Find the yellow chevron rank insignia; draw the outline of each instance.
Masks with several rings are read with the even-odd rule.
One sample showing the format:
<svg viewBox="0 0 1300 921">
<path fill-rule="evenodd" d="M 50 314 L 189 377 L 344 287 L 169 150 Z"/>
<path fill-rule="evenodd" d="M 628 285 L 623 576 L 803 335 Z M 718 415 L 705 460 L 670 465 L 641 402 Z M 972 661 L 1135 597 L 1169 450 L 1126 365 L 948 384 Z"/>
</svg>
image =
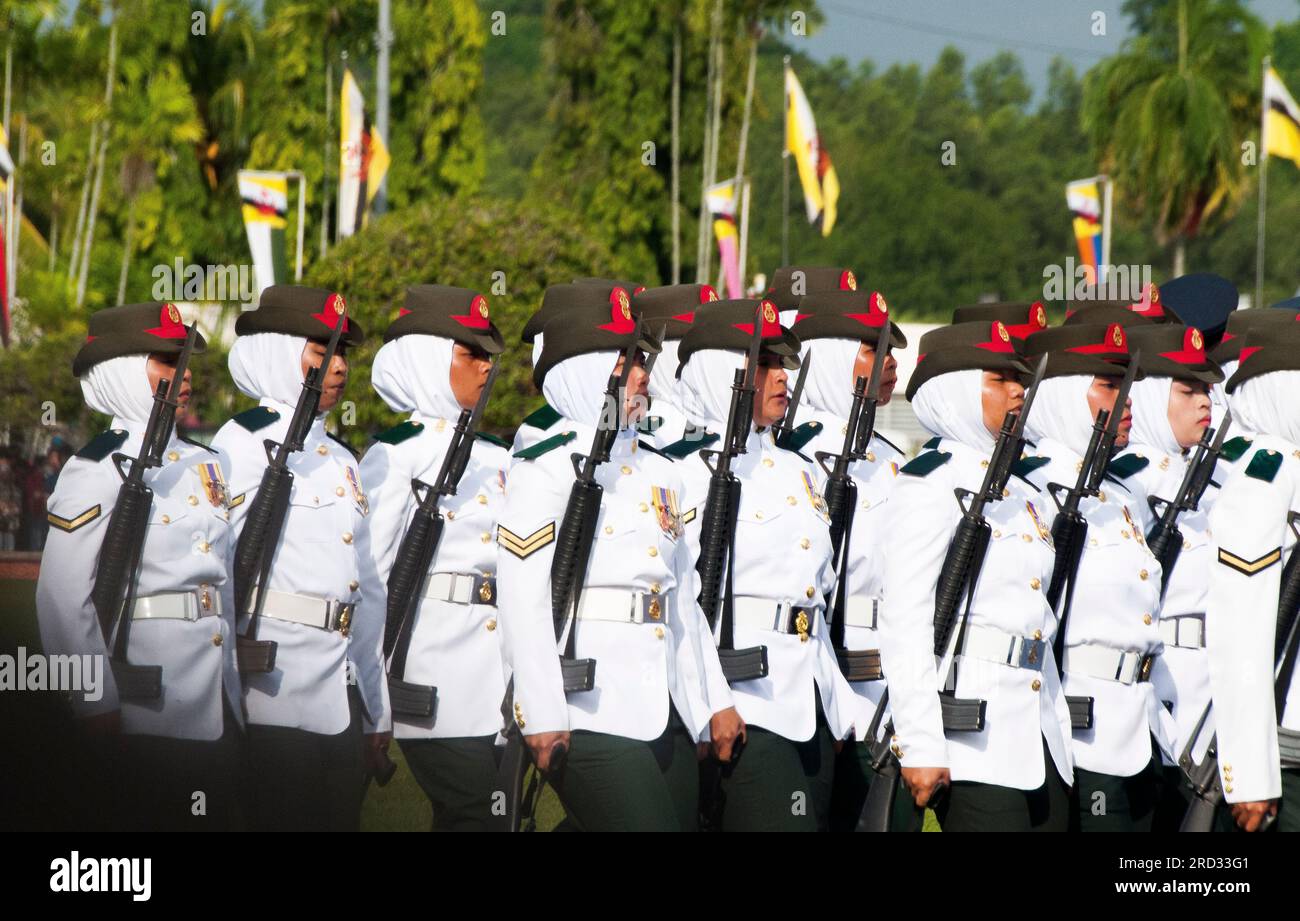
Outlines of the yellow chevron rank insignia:
<svg viewBox="0 0 1300 921">
<path fill-rule="evenodd" d="M 50 525 L 66 532 L 72 532 L 89 523 L 99 517 L 102 511 L 101 506 L 97 504 L 78 515 L 72 518 L 64 518 L 51 512 L 47 512 L 47 520 Z"/>
<path fill-rule="evenodd" d="M 525 537 L 518 536 L 502 525 L 498 525 L 498 544 L 503 548 L 520 559 L 524 559 L 551 543 L 555 540 L 555 523 L 552 521 Z"/>
<path fill-rule="evenodd" d="M 1252 576 L 1279 562 L 1281 557 L 1281 548 L 1279 547 L 1254 560 L 1247 560 L 1221 548 L 1218 552 L 1218 561 L 1223 564 L 1248 576 Z"/>
<path fill-rule="evenodd" d="M 246 492 L 238 495 L 230 499 L 228 507 L 229 509 L 233 509 L 243 504 L 246 498 Z"/>
<path fill-rule="evenodd" d="M 683 514 L 681 520 L 683 524 L 687 524 L 693 521 L 697 516 L 698 507 L 694 507 Z"/>
</svg>

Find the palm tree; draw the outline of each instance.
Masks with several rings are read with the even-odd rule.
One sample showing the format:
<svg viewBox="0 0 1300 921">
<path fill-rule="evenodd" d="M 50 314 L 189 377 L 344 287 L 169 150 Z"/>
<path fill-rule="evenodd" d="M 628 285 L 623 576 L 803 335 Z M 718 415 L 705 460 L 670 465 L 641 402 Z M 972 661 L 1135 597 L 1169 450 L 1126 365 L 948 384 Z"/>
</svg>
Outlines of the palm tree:
<svg viewBox="0 0 1300 921">
<path fill-rule="evenodd" d="M 1101 168 L 1114 178 L 1121 205 L 1152 224 L 1156 240 L 1162 247 L 1174 242 L 1174 276 L 1185 272 L 1185 243 L 1205 227 L 1233 216 L 1245 193 L 1247 175 L 1241 160 L 1241 143 L 1252 135 L 1259 115 L 1259 63 L 1267 33 L 1239 0 L 1129 0 L 1124 9 L 1144 31 L 1126 42 L 1121 53 L 1101 63 L 1086 76 L 1083 121 Z"/>
</svg>

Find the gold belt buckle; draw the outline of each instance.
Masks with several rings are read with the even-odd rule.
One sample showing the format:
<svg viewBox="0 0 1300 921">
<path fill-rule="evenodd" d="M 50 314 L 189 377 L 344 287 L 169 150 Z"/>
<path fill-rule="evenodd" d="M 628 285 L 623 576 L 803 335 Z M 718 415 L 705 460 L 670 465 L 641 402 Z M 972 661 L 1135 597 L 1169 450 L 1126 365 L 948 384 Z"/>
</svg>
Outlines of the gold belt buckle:
<svg viewBox="0 0 1300 921">
<path fill-rule="evenodd" d="M 800 609 L 795 621 L 795 627 L 801 642 L 806 643 L 809 638 L 809 629 L 810 623 L 806 611 Z"/>
<path fill-rule="evenodd" d="M 200 592 L 199 603 L 204 612 L 212 610 L 212 600 L 210 590 L 207 585 L 203 585 Z"/>
<path fill-rule="evenodd" d="M 341 636 L 346 637 L 349 635 L 352 612 L 352 607 L 349 605 L 341 605 L 338 617 L 337 626 L 337 630 Z"/>
<path fill-rule="evenodd" d="M 483 576 L 478 593 L 480 602 L 485 603 L 491 602 L 493 598 L 493 594 L 489 577 Z"/>
</svg>

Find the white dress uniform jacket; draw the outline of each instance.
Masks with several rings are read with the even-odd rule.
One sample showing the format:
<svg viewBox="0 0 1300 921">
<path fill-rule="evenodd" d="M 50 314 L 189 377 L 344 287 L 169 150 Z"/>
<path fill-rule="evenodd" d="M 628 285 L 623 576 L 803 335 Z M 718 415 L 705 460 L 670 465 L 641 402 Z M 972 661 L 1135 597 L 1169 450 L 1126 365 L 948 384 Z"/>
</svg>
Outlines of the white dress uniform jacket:
<svg viewBox="0 0 1300 921">
<path fill-rule="evenodd" d="M 103 656 L 103 694 L 96 702 L 74 694 L 73 711 L 79 718 L 120 710 L 123 733 L 208 741 L 222 737 L 224 694 L 237 721 L 243 722 L 239 675 L 234 661 L 233 616 L 225 574 L 234 543 L 228 517 L 225 484 L 231 468 L 227 455 L 173 437 L 163 454 L 163 466 L 145 472 L 145 483 L 154 493 L 136 589 L 137 610 L 154 596 L 192 593 L 196 618 L 137 618 L 131 624 L 127 657 L 132 664 L 162 666 L 162 696 L 157 700 L 119 700 L 91 593 L 101 544 L 122 482 L 112 460 L 112 453 L 138 456 L 145 425 L 115 417 L 111 429 L 66 464 L 46 508 L 51 525 L 37 585 L 37 612 L 44 654 Z"/>
<path fill-rule="evenodd" d="M 484 604 L 479 598 L 468 604 L 426 597 L 420 604 L 411 637 L 404 679 L 438 688 L 435 716 L 425 720 L 395 714 L 393 729 L 398 738 L 441 738 L 482 737 L 496 732 L 503 726 L 500 708 L 507 684 L 494 595 Z M 400 434 L 390 443 L 382 438 L 370 447 L 361 465 L 362 480 L 369 484 L 371 511 L 362 526 L 357 549 L 362 561 L 362 620 L 383 624 L 386 618 L 387 581 L 403 536 L 418 506 L 410 484 L 415 479 L 434 485 L 452 438 L 456 421 L 415 413 L 393 432 Z M 497 575 L 496 523 L 505 501 L 505 487 L 509 458 L 507 451 L 485 439 L 477 439 L 455 495 L 440 499 L 444 522 L 430 574 Z"/>
</svg>

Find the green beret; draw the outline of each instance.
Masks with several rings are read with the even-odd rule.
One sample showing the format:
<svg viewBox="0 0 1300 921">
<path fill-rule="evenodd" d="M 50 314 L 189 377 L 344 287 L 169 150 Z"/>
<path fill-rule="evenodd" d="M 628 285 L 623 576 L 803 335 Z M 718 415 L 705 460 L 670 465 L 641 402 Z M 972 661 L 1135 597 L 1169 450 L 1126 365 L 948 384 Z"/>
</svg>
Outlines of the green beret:
<svg viewBox="0 0 1300 921">
<path fill-rule="evenodd" d="M 1141 351 L 1140 367 L 1145 374 L 1206 383 L 1219 383 L 1225 378 L 1222 370 L 1206 353 L 1206 336 L 1200 329 L 1177 323 L 1166 323 L 1134 328 L 1128 332 L 1130 349 Z"/>
<path fill-rule="evenodd" d="M 544 345 L 533 372 L 534 383 L 540 389 L 549 370 L 561 361 L 579 355 L 605 351 L 623 351 L 630 345 L 639 325 L 631 310 L 631 299 L 626 290 L 618 286 L 607 291 L 601 286 L 561 285 L 548 288 L 544 295 L 544 303 L 550 301 L 556 313 L 543 329 Z M 636 344 L 644 351 L 652 353 L 660 351 L 660 343 L 645 329 Z"/>
<path fill-rule="evenodd" d="M 828 292 L 806 295 L 800 300 L 796 321 L 791 328 L 801 342 L 830 338 L 856 340 L 876 344 L 888 316 L 888 307 L 884 297 L 878 292 L 837 290 Z M 906 348 L 907 338 L 895 323 L 891 328 L 890 346 L 895 349 Z"/>
<path fill-rule="evenodd" d="M 263 291 L 257 309 L 243 312 L 237 320 L 235 330 L 237 335 L 271 332 L 303 337 L 315 341 L 328 341 L 340 317 L 345 325 L 340 342 L 353 347 L 364 341 L 364 330 L 347 315 L 346 303 L 342 295 L 326 289 L 297 285 L 271 285 Z"/>
<path fill-rule="evenodd" d="M 1031 370 L 1020 358 L 1013 340 L 1004 324 L 999 321 L 985 322 L 978 321 L 937 328 L 924 334 L 919 341 L 917 365 L 908 382 L 906 397 L 910 401 L 923 383 L 942 374 L 962 370 L 1004 370 L 1027 376 Z"/>
<path fill-rule="evenodd" d="M 488 301 L 485 296 L 471 289 L 434 284 L 408 286 L 405 295 L 404 306 L 400 308 L 399 315 L 389 326 L 384 335 L 385 344 L 404 335 L 419 334 L 438 336 L 481 348 L 489 354 L 500 354 L 504 349 L 504 340 L 499 330 L 491 321 Z"/>
<path fill-rule="evenodd" d="M 1043 354 L 1049 355 L 1045 379 L 1071 375 L 1104 376 L 1122 376 L 1131 359 L 1128 331 L 1119 323 L 1089 323 L 1072 322 L 1065 325 L 1047 329 L 1031 335 L 1024 341 L 1023 351 L 1026 361 L 1032 364 Z"/>
<path fill-rule="evenodd" d="M 798 308 L 804 295 L 833 291 L 857 289 L 857 280 L 851 269 L 838 267 L 786 266 L 776 269 L 767 297 L 782 311 Z"/>
<path fill-rule="evenodd" d="M 715 302 L 719 299 L 716 291 L 711 285 L 691 284 L 681 284 L 644 289 L 633 296 L 632 305 L 634 312 L 639 313 L 652 329 L 664 326 L 664 340 L 676 340 L 683 337 L 694 321 L 698 307 Z"/>
<path fill-rule="evenodd" d="M 779 325 L 778 309 L 771 300 L 735 299 L 714 302 L 698 312 L 695 321 L 680 343 L 678 349 L 679 362 L 677 376 L 690 357 L 697 351 L 713 349 L 748 352 L 752 341 L 755 321 L 762 307 L 761 350 L 778 355 L 787 369 L 799 368 L 800 341 L 798 335 Z"/>
<path fill-rule="evenodd" d="M 1048 321 L 1045 307 L 1041 301 L 1032 302 L 998 302 L 959 306 L 953 310 L 952 324 L 980 321 L 989 322 L 996 320 L 1003 323 L 1014 340 L 1022 341 L 1028 336 L 1048 328 Z"/>
<path fill-rule="evenodd" d="M 119 306 L 98 311 L 90 316 L 86 340 L 74 358 L 72 369 L 75 376 L 80 377 L 96 364 L 112 358 L 135 354 L 178 354 L 182 351 L 188 332 L 182 321 L 180 311 L 174 304 L 166 302 L 150 302 Z M 194 352 L 204 351 L 206 343 L 200 334 L 196 339 Z"/>
<path fill-rule="evenodd" d="M 1279 326 L 1256 327 L 1247 332 L 1240 352 L 1238 369 L 1227 382 L 1226 388 L 1230 393 L 1243 382 L 1257 376 L 1275 371 L 1300 370 L 1300 319 L 1285 325 Z"/>
</svg>

